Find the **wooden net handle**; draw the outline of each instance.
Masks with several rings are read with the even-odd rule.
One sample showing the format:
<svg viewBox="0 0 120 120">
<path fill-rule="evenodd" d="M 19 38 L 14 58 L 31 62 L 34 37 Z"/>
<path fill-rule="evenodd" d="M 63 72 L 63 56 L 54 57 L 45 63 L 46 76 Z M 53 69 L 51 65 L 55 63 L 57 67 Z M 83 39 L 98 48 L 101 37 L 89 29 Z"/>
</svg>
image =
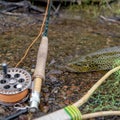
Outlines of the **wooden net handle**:
<svg viewBox="0 0 120 120">
<path fill-rule="evenodd" d="M 71 120 L 71 118 L 66 112 L 64 109 L 59 109 L 61 110 L 56 111 L 45 116 L 43 116 L 39 118 L 33 119 L 36 120 Z"/>
<path fill-rule="evenodd" d="M 35 77 L 39 76 L 41 79 L 45 79 L 45 69 L 47 56 L 48 48 L 48 38 L 44 36 L 43 35 L 41 42 L 38 52 L 36 66 L 35 71 L 33 77 Z"/>
</svg>

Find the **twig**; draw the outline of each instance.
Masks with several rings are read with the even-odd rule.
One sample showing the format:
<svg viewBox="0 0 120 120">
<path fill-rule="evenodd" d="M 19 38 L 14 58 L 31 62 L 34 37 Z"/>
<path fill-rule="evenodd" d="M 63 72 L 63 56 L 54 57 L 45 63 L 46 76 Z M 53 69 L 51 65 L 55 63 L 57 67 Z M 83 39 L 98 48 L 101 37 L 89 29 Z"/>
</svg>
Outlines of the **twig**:
<svg viewBox="0 0 120 120">
<path fill-rule="evenodd" d="M 16 2 L 17 3 L 13 2 L 10 2 L 0 1 L 0 4 L 6 7 L 10 7 L 8 9 L 2 10 L 0 12 L 3 14 L 16 16 L 20 15 L 24 15 L 22 14 L 16 13 L 12 13 L 12 11 L 19 8 L 23 8 L 23 9 L 28 11 L 29 12 L 32 10 L 40 13 L 44 13 L 44 10 L 39 8 L 40 7 L 37 7 L 33 5 L 28 1 Z"/>
<path fill-rule="evenodd" d="M 107 18 L 101 15 L 100 14 L 100 18 L 104 20 L 105 21 L 116 23 L 120 24 L 120 19 L 119 21 L 120 18 L 118 19 L 119 18 L 115 19 L 111 18 Z"/>
</svg>

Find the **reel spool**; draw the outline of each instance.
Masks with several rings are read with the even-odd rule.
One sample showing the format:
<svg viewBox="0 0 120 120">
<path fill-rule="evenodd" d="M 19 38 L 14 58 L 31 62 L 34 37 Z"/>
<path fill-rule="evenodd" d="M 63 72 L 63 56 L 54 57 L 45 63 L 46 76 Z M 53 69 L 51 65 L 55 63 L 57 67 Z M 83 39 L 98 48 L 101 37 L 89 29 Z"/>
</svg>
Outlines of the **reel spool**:
<svg viewBox="0 0 120 120">
<path fill-rule="evenodd" d="M 29 92 L 29 89 L 31 85 L 31 75 L 26 71 L 22 69 L 18 68 L 8 68 L 6 71 L 8 72 L 4 72 L 4 70 L 2 71 L 1 69 L 0 74 L 0 104 L 6 104 L 8 105 L 23 101 L 24 101 L 26 97 L 26 100 Z"/>
</svg>

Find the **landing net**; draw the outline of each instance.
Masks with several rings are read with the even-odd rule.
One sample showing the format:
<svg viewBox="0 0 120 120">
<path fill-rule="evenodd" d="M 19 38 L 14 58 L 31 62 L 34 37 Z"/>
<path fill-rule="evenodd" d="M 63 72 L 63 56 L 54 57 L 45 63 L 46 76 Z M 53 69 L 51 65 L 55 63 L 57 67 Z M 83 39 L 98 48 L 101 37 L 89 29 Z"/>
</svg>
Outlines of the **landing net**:
<svg viewBox="0 0 120 120">
<path fill-rule="evenodd" d="M 120 85 L 120 70 L 119 70 L 113 74 L 98 88 L 90 98 L 87 103 L 80 107 L 80 109 L 83 114 L 87 113 L 91 113 L 103 111 L 119 111 L 120 109 L 120 89 L 119 91 Z M 113 69 L 116 65 L 120 65 L 120 60 L 118 59 L 114 61 Z"/>
</svg>

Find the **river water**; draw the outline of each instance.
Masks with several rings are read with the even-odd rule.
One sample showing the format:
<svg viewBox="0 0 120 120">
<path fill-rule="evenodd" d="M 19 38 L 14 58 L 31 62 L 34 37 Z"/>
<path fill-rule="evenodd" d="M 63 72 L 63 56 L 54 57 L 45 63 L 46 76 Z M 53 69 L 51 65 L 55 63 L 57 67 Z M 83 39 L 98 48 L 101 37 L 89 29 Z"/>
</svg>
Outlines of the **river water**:
<svg viewBox="0 0 120 120">
<path fill-rule="evenodd" d="M 37 117 L 54 111 L 73 103 L 79 99 L 91 88 L 93 84 L 101 78 L 104 73 L 102 72 L 80 73 L 73 73 L 66 71 L 62 68 L 65 65 L 71 60 L 76 57 L 84 55 L 106 47 L 120 46 L 120 22 L 113 22 L 105 21 L 98 16 L 91 14 L 87 13 L 87 12 L 83 14 L 79 11 L 71 13 L 70 11 L 62 11 L 59 17 L 51 17 L 48 36 L 49 42 L 49 46 L 47 63 L 46 68 L 46 79 L 43 85 L 42 89 L 41 98 L 40 111 L 32 117 Z M 7 62 L 9 67 L 14 67 L 19 60 L 20 60 L 24 53 L 26 49 L 37 35 L 40 29 L 43 16 L 39 15 L 36 16 L 30 15 L 22 17 L 20 16 L 9 16 L 0 14 L 0 23 L 0 63 Z M 37 53 L 40 41 L 40 38 L 32 47 L 24 61 L 18 66 L 27 70 L 32 74 L 35 67 Z M 117 120 L 117 117 L 110 118 L 96 118 L 102 120 L 106 119 L 111 120 Z M 23 116 L 23 118 L 30 118 L 27 116 Z M 87 113 L 84 109 L 82 112 Z M 0 114 L 5 115 L 5 112 Z M 4 108 L 8 110 L 11 108 Z M 4 110 L 2 106 L 0 107 Z"/>
</svg>

